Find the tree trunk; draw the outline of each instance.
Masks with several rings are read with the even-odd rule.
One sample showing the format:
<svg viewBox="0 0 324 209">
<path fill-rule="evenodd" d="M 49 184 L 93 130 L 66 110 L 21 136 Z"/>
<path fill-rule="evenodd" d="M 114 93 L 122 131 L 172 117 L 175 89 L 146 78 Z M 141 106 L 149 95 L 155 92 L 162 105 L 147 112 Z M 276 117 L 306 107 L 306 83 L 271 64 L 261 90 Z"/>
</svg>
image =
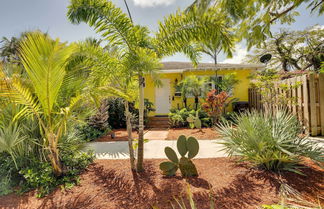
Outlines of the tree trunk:
<svg viewBox="0 0 324 209">
<path fill-rule="evenodd" d="M 140 73 L 138 77 L 139 83 L 139 128 L 138 139 L 137 166 L 137 171 L 143 171 L 143 166 L 144 148 L 144 106 L 144 94 L 143 81 L 143 77 L 141 73 Z"/>
<path fill-rule="evenodd" d="M 49 134 L 48 138 L 49 144 L 49 151 L 50 149 L 49 158 L 50 160 L 53 168 L 54 174 L 57 176 L 61 176 L 63 172 L 62 169 L 62 165 L 59 158 L 59 151 L 57 147 L 57 140 L 54 134 Z"/>
<path fill-rule="evenodd" d="M 135 165 L 135 159 L 133 145 L 132 130 L 131 119 L 131 115 L 129 111 L 129 103 L 126 99 L 125 102 L 125 108 L 126 122 L 128 137 L 128 142 L 129 150 L 130 160 L 131 168 L 132 170 L 136 170 Z"/>
</svg>

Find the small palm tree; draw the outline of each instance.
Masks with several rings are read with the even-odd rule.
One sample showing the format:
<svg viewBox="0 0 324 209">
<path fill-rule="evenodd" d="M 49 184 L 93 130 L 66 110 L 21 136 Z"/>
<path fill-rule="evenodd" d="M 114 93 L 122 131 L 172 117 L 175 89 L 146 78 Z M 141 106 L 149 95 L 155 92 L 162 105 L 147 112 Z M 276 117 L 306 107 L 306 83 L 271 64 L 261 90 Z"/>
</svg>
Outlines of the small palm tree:
<svg viewBox="0 0 324 209">
<path fill-rule="evenodd" d="M 36 32 L 28 34 L 24 40 L 20 44 L 19 54 L 22 64 L 26 71 L 30 82 L 29 86 L 22 83 L 19 77 L 9 78 L 4 78 L 0 79 L 7 82 L 7 86 L 3 86 L 0 96 L 9 98 L 11 102 L 24 106 L 23 110 L 18 113 L 16 117 L 27 116 L 36 117 L 39 123 L 41 132 L 44 139 L 44 145 L 48 152 L 48 157 L 52 165 L 55 175 L 59 176 L 62 175 L 62 165 L 59 158 L 59 154 L 58 143 L 60 139 L 65 133 L 68 119 L 71 114 L 72 109 L 80 97 L 64 98 L 69 101 L 69 106 L 60 106 L 57 101 L 65 81 L 66 71 L 66 67 L 68 60 L 75 49 L 74 45 L 67 46 L 59 42 L 59 40 L 53 40 L 41 33 Z M 1 75 L 4 76 L 3 72 Z"/>
<path fill-rule="evenodd" d="M 179 83 L 180 89 L 183 97 L 187 98 L 188 95 L 190 95 L 194 96 L 195 100 L 195 108 L 197 111 L 199 102 L 199 97 L 203 96 L 206 92 L 206 88 L 205 87 L 207 80 L 205 77 L 200 77 L 192 75 L 188 76 L 180 82 Z"/>
</svg>

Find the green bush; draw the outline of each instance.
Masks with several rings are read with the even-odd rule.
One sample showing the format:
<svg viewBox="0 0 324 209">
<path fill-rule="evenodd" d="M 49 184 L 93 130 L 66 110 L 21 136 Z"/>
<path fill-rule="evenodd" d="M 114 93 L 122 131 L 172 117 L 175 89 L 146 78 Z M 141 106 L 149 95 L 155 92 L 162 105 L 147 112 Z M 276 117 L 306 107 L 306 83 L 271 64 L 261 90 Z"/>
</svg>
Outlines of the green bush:
<svg viewBox="0 0 324 209">
<path fill-rule="evenodd" d="M 65 188 L 69 188 L 78 183 L 78 175 L 94 160 L 94 155 L 91 151 L 85 152 L 84 149 L 84 142 L 73 136 L 65 136 L 59 143 L 60 159 L 64 167 L 64 174 L 59 177 L 55 177 L 51 164 L 46 159 L 42 159 L 36 156 L 16 156 L 17 167 L 16 167 L 12 157 L 8 154 L 4 152 L 0 153 L 0 195 L 5 195 L 14 191 L 13 188 L 19 186 L 19 192 L 25 192 L 36 188 L 38 198 L 50 193 L 57 186 L 61 185 Z"/>
<path fill-rule="evenodd" d="M 107 100 L 107 105 L 109 106 L 108 110 L 109 114 L 109 118 L 108 120 L 109 124 L 113 129 L 126 128 L 126 120 L 125 113 L 124 100 L 121 98 L 112 97 L 108 99 Z M 144 102 L 145 109 L 144 110 L 144 123 L 147 124 L 148 120 L 148 116 L 149 112 L 154 111 L 155 111 L 154 106 L 154 104 L 147 99 L 145 99 Z M 129 103 L 129 108 L 132 115 L 132 123 L 135 129 L 138 123 L 138 115 L 139 113 L 137 108 L 136 110 L 134 103 Z"/>
<path fill-rule="evenodd" d="M 78 125 L 74 128 L 76 128 L 76 131 L 80 139 L 81 139 L 88 142 L 92 141 L 100 137 L 105 135 L 109 130 L 110 129 L 104 130 L 100 130 L 94 127 L 87 124 L 81 124 L 83 125 Z"/>
<path fill-rule="evenodd" d="M 241 157 L 241 160 L 250 162 L 257 166 L 263 167 L 268 170 L 279 171 L 281 170 L 292 171 L 299 173 L 299 164 L 301 161 L 301 157 L 308 157 L 315 161 L 323 162 L 323 148 L 319 146 L 314 142 L 304 137 L 301 137 L 302 129 L 296 117 L 284 111 L 280 111 L 273 116 L 268 114 L 255 112 L 243 113 L 233 116 L 234 124 L 227 122 L 220 125 L 218 130 L 224 138 L 224 142 L 222 143 L 225 147 L 225 149 L 230 156 L 237 155 Z"/>
<path fill-rule="evenodd" d="M 179 109 L 171 109 L 169 114 L 168 114 L 171 124 L 172 127 L 189 127 L 189 123 L 187 120 L 188 117 L 192 116 L 196 116 L 198 111 L 198 116 L 201 121 L 202 125 L 202 127 L 209 127 L 211 126 L 211 122 L 210 118 L 207 113 L 203 110 L 199 109 L 196 111 L 197 110 L 191 110 L 187 108 L 186 108 Z"/>
</svg>

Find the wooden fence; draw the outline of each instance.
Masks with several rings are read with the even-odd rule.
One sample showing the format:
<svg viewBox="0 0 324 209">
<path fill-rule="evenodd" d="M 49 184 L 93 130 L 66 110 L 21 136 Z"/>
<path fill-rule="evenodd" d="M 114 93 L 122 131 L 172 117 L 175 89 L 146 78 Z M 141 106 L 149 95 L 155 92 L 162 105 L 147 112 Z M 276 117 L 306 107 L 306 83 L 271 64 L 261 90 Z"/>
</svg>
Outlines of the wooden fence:
<svg viewBox="0 0 324 209">
<path fill-rule="evenodd" d="M 319 74 L 313 74 L 300 76 L 283 80 L 275 84 L 275 88 L 271 91 L 275 91 L 275 95 L 282 95 L 285 97 L 290 98 L 285 106 L 294 114 L 296 115 L 303 126 L 306 134 L 313 136 L 324 136 L 324 73 Z M 263 110 L 264 106 L 262 103 L 262 97 L 259 90 L 255 88 L 249 88 L 249 105 L 250 109 Z M 285 84 L 285 86 L 295 86 L 294 88 L 290 88 L 283 90 L 280 84 Z M 278 104 L 274 103 L 272 108 L 276 109 L 277 105 Z"/>
</svg>

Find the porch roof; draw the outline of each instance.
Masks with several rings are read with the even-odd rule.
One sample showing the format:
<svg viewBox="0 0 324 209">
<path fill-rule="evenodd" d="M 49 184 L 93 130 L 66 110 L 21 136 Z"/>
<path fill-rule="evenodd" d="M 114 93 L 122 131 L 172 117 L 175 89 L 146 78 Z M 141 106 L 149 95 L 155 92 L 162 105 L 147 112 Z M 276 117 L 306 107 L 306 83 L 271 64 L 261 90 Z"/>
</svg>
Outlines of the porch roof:
<svg viewBox="0 0 324 209">
<path fill-rule="evenodd" d="M 195 68 L 192 64 L 191 62 L 162 62 L 163 66 L 161 70 L 158 71 L 161 73 L 181 73 L 187 71 L 208 70 L 231 70 L 236 69 L 234 70 L 245 69 L 254 69 L 256 70 L 263 69 L 265 66 L 261 64 L 230 64 L 224 63 L 216 64 L 216 65 L 212 63 L 199 63 L 197 67 Z"/>
</svg>

